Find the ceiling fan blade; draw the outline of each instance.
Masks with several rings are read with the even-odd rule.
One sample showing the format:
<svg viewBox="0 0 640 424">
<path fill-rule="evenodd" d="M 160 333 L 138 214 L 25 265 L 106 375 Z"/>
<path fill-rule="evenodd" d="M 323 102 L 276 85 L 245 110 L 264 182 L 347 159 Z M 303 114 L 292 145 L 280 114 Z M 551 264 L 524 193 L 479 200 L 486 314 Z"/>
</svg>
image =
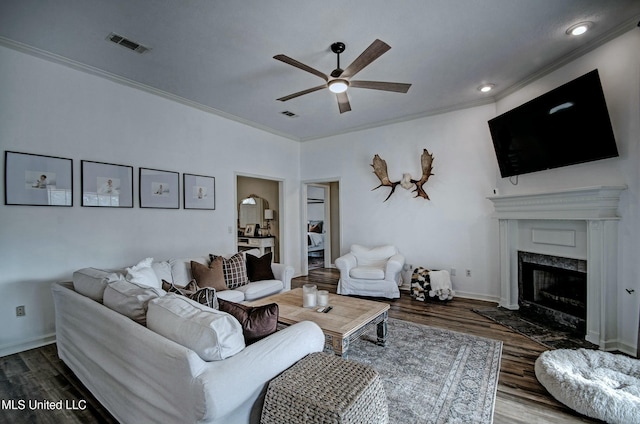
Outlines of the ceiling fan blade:
<svg viewBox="0 0 640 424">
<path fill-rule="evenodd" d="M 311 88 L 282 97 L 276 100 L 283 101 L 283 102 L 300 96 L 320 90 L 327 87 L 327 86 L 328 85 L 325 84 Z"/>
<path fill-rule="evenodd" d="M 313 68 L 287 56 L 282 54 L 280 54 L 273 57 L 275 59 L 313 74 L 327 81 L 328 81 L 329 77 L 325 74 Z"/>
<path fill-rule="evenodd" d="M 352 87 L 370 89 L 388 91 L 403 93 L 407 93 L 412 84 L 402 83 L 389 82 L 371 81 L 350 81 L 348 86 Z"/>
<path fill-rule="evenodd" d="M 378 39 L 377 39 L 358 56 L 344 71 L 341 75 L 342 78 L 348 78 L 352 77 L 361 70 L 379 57 L 391 48 L 388 44 Z"/>
<path fill-rule="evenodd" d="M 336 94 L 337 99 L 338 101 L 339 109 L 341 114 L 346 112 L 351 111 L 351 108 L 348 96 L 346 92 L 342 92 L 344 93 L 340 93 Z"/>
</svg>

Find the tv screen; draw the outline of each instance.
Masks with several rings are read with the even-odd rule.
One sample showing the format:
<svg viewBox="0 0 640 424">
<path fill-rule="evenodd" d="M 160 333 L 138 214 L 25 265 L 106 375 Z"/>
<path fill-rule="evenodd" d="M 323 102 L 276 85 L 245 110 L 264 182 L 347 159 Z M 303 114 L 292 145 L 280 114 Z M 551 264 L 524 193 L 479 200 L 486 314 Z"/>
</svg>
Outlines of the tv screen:
<svg viewBox="0 0 640 424">
<path fill-rule="evenodd" d="M 492 119 L 488 122 L 502 178 L 505 177 L 619 156 L 598 72 L 596 69 L 535 99 Z"/>
</svg>

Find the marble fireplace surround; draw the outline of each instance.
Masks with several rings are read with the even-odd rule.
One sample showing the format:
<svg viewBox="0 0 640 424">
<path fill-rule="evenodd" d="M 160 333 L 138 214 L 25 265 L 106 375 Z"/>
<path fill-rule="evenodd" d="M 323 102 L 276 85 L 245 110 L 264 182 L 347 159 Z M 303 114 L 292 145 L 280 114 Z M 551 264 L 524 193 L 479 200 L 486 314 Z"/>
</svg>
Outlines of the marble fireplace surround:
<svg viewBox="0 0 640 424">
<path fill-rule="evenodd" d="M 488 198 L 494 205 L 494 217 L 499 220 L 499 247 L 501 291 L 500 306 L 510 309 L 518 309 L 518 250 L 524 251 L 587 260 L 587 311 L 585 339 L 605 350 L 614 350 L 618 349 L 617 334 L 618 320 L 617 316 L 618 288 L 617 277 L 618 263 L 617 254 L 619 217 L 617 213 L 620 196 L 627 186 L 597 186 L 543 193 L 492 196 Z"/>
</svg>

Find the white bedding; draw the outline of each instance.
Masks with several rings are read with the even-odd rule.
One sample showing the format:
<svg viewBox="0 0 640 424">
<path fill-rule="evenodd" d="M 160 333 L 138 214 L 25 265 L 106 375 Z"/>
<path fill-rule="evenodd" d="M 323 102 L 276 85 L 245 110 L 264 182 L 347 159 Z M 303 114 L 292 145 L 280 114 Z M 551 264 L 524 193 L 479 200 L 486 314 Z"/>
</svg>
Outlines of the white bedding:
<svg viewBox="0 0 640 424">
<path fill-rule="evenodd" d="M 308 234 L 308 238 L 309 244 L 308 242 L 309 250 L 310 250 L 315 247 L 314 251 L 319 249 L 316 249 L 322 247 L 323 249 L 324 239 L 324 234 L 313 232 L 309 232 Z"/>
</svg>

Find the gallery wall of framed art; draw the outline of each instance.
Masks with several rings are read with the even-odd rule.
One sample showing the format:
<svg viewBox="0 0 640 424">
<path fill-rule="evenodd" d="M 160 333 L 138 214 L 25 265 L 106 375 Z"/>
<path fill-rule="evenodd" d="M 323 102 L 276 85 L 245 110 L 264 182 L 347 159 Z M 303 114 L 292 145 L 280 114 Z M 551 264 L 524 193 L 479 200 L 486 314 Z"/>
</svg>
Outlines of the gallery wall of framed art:
<svg viewBox="0 0 640 424">
<path fill-rule="evenodd" d="M 5 155 L 5 172 L 4 179 L 5 205 L 36 206 L 73 206 L 73 159 L 6 150 Z M 138 204 L 139 208 L 180 209 L 181 189 L 183 193 L 182 204 L 183 209 L 215 210 L 215 177 L 188 173 L 183 173 L 181 186 L 180 172 L 138 167 Z M 134 208 L 134 166 L 81 159 L 80 164 L 80 200 L 83 207 Z"/>
</svg>

